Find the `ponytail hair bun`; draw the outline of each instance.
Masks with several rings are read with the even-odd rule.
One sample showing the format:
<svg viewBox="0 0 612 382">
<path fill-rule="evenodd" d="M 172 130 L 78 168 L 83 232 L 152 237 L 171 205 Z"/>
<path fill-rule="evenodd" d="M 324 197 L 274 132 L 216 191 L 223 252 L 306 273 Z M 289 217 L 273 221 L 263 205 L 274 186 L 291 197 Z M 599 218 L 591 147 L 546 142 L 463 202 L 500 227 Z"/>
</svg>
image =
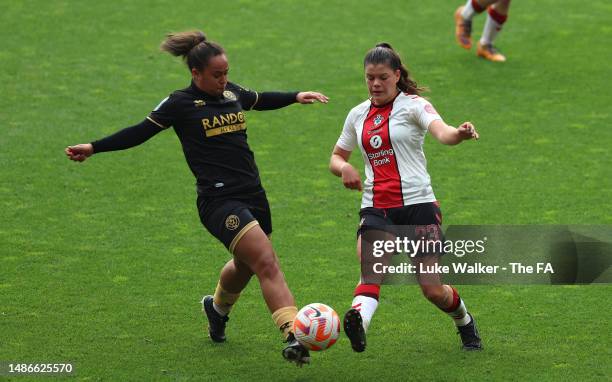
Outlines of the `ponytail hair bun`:
<svg viewBox="0 0 612 382">
<path fill-rule="evenodd" d="M 206 35 L 201 31 L 195 30 L 193 31 L 189 31 L 173 33 L 168 34 L 165 40 L 160 44 L 160 49 L 169 53 L 175 56 L 182 56 L 185 58 L 192 49 L 201 43 L 206 41 Z"/>
<path fill-rule="evenodd" d="M 386 48 L 392 50 L 393 50 L 392 46 L 389 43 L 383 42 L 376 44 L 375 48 Z"/>
<path fill-rule="evenodd" d="M 211 58 L 225 53 L 223 48 L 218 44 L 207 40 L 206 35 L 201 31 L 197 30 L 173 33 L 168 34 L 166 38 L 160 45 L 160 49 L 169 53 L 174 56 L 182 56 L 190 71 L 194 68 L 201 71 L 207 66 Z"/>
</svg>

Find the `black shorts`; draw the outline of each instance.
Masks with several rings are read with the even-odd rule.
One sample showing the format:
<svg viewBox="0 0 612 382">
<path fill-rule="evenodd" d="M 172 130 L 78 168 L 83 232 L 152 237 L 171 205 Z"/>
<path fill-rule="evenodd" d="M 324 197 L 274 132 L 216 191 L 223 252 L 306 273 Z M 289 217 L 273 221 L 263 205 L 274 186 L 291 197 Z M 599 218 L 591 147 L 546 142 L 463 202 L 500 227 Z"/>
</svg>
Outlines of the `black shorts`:
<svg viewBox="0 0 612 382">
<path fill-rule="evenodd" d="M 272 225 L 270 209 L 266 194 L 263 188 L 259 190 L 241 195 L 228 197 L 207 197 L 199 194 L 197 200 L 197 205 L 201 222 L 210 233 L 224 244 L 232 254 L 235 246 L 245 233 L 255 225 L 259 224 L 266 235 L 272 234 Z"/>
<path fill-rule="evenodd" d="M 419 239 L 438 241 L 444 241 L 441 227 L 442 221 L 442 215 L 439 202 L 434 202 L 424 203 L 394 208 L 383 209 L 370 207 L 362 208 L 359 213 L 360 217 L 360 224 L 357 233 L 358 236 L 365 232 L 370 230 L 386 232 L 395 236 L 402 237 L 407 237 L 411 240 L 421 240 Z M 437 250 L 435 254 L 442 254 Z"/>
</svg>

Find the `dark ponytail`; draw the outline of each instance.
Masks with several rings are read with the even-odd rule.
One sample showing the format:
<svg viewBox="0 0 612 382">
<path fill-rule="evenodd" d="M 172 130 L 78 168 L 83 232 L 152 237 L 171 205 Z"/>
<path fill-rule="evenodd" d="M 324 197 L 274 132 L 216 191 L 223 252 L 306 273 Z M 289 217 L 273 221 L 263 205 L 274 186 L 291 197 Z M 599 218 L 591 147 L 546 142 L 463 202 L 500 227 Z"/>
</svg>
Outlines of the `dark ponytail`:
<svg viewBox="0 0 612 382">
<path fill-rule="evenodd" d="M 168 34 L 166 39 L 161 44 L 160 49 L 169 53 L 175 56 L 182 56 L 189 69 L 195 68 L 201 71 L 208 65 L 209 60 L 213 57 L 224 53 L 224 49 L 217 43 L 207 41 L 204 33 L 200 31 L 188 31 Z"/>
<path fill-rule="evenodd" d="M 410 94 L 421 95 L 419 94 L 427 89 L 418 86 L 418 85 L 410 76 L 410 74 L 406 67 L 402 64 L 400 56 L 394 51 L 390 44 L 384 42 L 376 45 L 376 47 L 368 51 L 364 60 L 364 67 L 370 64 L 384 64 L 388 66 L 393 70 L 400 70 L 400 78 L 396 86 L 403 92 Z"/>
</svg>

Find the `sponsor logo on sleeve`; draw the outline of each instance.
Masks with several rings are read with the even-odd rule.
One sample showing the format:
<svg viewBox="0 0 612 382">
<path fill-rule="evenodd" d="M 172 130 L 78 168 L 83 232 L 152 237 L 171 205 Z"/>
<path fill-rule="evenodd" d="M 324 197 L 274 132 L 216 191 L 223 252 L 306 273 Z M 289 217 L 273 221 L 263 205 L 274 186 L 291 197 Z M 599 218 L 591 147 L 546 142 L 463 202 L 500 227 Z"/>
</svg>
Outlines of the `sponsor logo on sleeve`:
<svg viewBox="0 0 612 382">
<path fill-rule="evenodd" d="M 437 115 L 438 113 L 435 109 L 431 104 L 427 104 L 424 109 L 425 109 L 426 112 L 432 114 Z"/>
</svg>

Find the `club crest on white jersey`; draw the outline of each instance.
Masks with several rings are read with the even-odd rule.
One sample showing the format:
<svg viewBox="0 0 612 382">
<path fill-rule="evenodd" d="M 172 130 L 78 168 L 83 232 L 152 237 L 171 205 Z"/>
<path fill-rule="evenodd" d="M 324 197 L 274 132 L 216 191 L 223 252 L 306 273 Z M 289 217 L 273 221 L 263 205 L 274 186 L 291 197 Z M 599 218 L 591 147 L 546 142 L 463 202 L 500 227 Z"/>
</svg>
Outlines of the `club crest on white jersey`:
<svg viewBox="0 0 612 382">
<path fill-rule="evenodd" d="M 375 126 L 377 126 L 379 125 L 383 122 L 384 118 L 382 115 L 378 114 L 377 114 L 374 119 L 373 121 Z"/>
</svg>

